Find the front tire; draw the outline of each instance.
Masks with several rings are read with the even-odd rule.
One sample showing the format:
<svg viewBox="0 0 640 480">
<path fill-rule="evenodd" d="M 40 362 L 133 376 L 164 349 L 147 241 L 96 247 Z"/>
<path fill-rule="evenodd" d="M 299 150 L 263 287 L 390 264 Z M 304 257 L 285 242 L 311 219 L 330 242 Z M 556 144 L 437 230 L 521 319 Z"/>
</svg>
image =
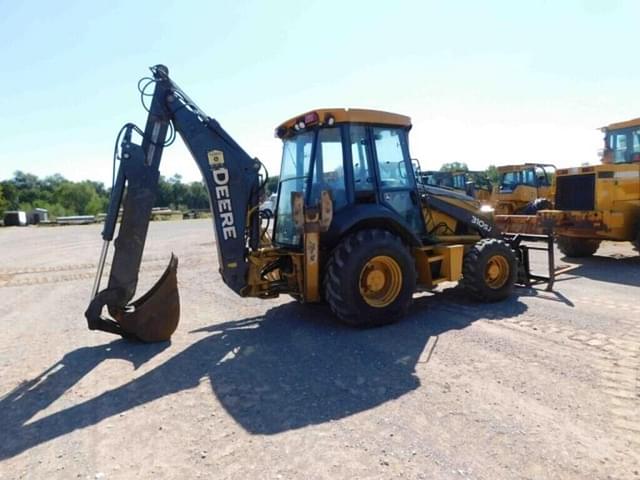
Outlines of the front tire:
<svg viewBox="0 0 640 480">
<path fill-rule="evenodd" d="M 514 252 L 506 242 L 498 239 L 483 239 L 478 242 L 466 253 L 463 264 L 463 277 L 461 281 L 461 286 L 476 300 L 484 302 L 494 302 L 502 300 L 510 296 L 513 290 L 517 273 L 517 260 Z"/>
<path fill-rule="evenodd" d="M 336 248 L 328 261 L 324 277 L 324 289 L 325 297 L 333 313 L 343 322 L 351 326 L 362 327 L 379 326 L 395 322 L 406 313 L 411 303 L 416 283 L 416 270 L 414 260 L 408 248 L 399 237 L 385 230 L 377 229 L 365 229 L 346 237 Z"/>
<path fill-rule="evenodd" d="M 599 248 L 601 241 L 597 240 L 579 238 L 563 236 L 558 236 L 557 243 L 560 250 L 565 256 L 577 258 L 592 256 Z"/>
</svg>

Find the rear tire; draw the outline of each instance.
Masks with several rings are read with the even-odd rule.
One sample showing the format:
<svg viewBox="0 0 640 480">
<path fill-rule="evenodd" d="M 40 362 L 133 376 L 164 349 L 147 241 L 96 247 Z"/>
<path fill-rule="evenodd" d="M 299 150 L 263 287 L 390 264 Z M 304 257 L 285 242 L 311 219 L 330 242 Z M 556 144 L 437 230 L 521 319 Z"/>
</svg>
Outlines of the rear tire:
<svg viewBox="0 0 640 480">
<path fill-rule="evenodd" d="M 502 300 L 510 296 L 513 290 L 517 273 L 517 261 L 515 253 L 507 243 L 498 239 L 483 239 L 476 243 L 465 255 L 463 265 L 463 277 L 460 284 L 474 299 L 484 302 L 494 302 Z"/>
<path fill-rule="evenodd" d="M 592 256 L 599 248 L 601 241 L 597 240 L 579 238 L 563 236 L 558 236 L 557 243 L 560 250 L 565 256 L 577 258 Z"/>
<path fill-rule="evenodd" d="M 324 291 L 325 297 L 333 313 L 343 322 L 351 326 L 362 327 L 379 326 L 395 322 L 406 313 L 411 303 L 416 283 L 416 271 L 414 259 L 408 248 L 399 237 L 385 230 L 377 229 L 362 230 L 343 239 L 333 252 L 327 264 L 324 277 Z"/>
</svg>

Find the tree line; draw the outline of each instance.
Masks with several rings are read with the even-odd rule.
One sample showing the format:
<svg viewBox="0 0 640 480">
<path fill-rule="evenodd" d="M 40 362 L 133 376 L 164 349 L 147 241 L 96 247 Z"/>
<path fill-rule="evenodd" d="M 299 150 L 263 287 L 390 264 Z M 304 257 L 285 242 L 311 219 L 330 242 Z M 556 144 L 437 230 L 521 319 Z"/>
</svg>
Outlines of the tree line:
<svg viewBox="0 0 640 480">
<path fill-rule="evenodd" d="M 33 174 L 16 171 L 11 179 L 0 181 L 0 218 L 6 210 L 23 210 L 28 212 L 35 208 L 43 208 L 48 210 L 51 217 L 74 215 L 93 215 L 106 212 L 111 188 L 107 188 L 102 182 L 87 180 L 76 182 L 69 180 L 58 174 L 41 178 Z M 158 194 L 156 198 L 155 207 L 166 207 L 181 211 L 209 209 L 209 201 L 206 188 L 202 182 L 198 181 L 188 183 L 182 182 L 182 175 L 176 174 L 168 178 L 160 175 Z M 465 163 L 453 162 L 442 165 L 440 171 L 469 171 Z M 269 177 L 266 187 L 266 195 L 277 192 L 278 176 Z M 495 182 L 499 179 L 496 167 L 492 165 L 486 169 L 485 173 L 490 180 Z"/>
<path fill-rule="evenodd" d="M 74 215 L 93 215 L 106 212 L 111 188 L 106 188 L 102 182 L 88 180 L 77 182 L 69 180 L 58 174 L 41 178 L 33 174 L 16 171 L 11 179 L 0 181 L 0 217 L 6 210 L 20 210 L 29 211 L 35 208 L 43 208 L 48 210 L 51 217 Z M 206 187 L 200 181 L 184 183 L 181 176 L 177 174 L 167 178 L 160 176 L 158 193 L 155 206 L 166 207 L 177 210 L 209 209 L 209 202 Z"/>
<path fill-rule="evenodd" d="M 440 169 L 441 172 L 461 172 L 459 171 L 468 172 L 469 170 L 467 164 L 463 162 L 452 162 L 443 164 Z M 500 177 L 496 165 L 491 165 L 482 172 L 487 179 L 493 184 L 499 183 Z"/>
</svg>

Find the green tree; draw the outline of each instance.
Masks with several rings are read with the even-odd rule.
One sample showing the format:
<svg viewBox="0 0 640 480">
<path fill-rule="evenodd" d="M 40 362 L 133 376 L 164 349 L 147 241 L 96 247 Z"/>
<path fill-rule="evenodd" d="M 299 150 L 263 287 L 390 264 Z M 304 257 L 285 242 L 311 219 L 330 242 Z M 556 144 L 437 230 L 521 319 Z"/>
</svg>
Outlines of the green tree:
<svg viewBox="0 0 640 480">
<path fill-rule="evenodd" d="M 99 213 L 105 209 L 104 201 L 97 193 L 95 187 L 91 181 L 87 181 L 75 183 L 67 181 L 59 185 L 54 192 L 54 197 L 63 208 L 78 215 L 91 215 Z"/>
<path fill-rule="evenodd" d="M 16 188 L 18 193 L 16 203 L 21 204 L 27 204 L 32 205 L 40 197 L 42 185 L 40 181 L 36 175 L 20 171 L 16 171 L 12 181 Z"/>
<path fill-rule="evenodd" d="M 500 177 L 499 173 L 496 166 L 494 165 L 490 165 L 485 171 L 485 175 L 488 179 L 493 185 L 497 185 L 499 183 Z"/>
<path fill-rule="evenodd" d="M 202 182 L 193 182 L 188 185 L 185 197 L 185 205 L 190 209 L 204 209 L 209 208 L 209 202 L 208 193 L 206 188 Z"/>
<path fill-rule="evenodd" d="M 89 180 L 74 182 L 66 179 L 59 174 L 50 175 L 41 179 L 35 175 L 23 172 L 18 170 L 11 179 L 0 182 L 0 207 L 4 209 L 15 209 L 30 210 L 35 207 L 47 209 L 52 218 L 67 215 L 92 215 L 107 211 L 110 192 L 103 183 Z M 159 179 L 158 192 L 156 198 L 155 206 L 179 209 L 207 209 L 209 205 L 209 196 L 205 185 L 200 181 L 188 183 L 183 183 L 181 175 L 176 174 L 167 179 L 161 175 Z M 274 186 L 277 179 L 272 180 Z"/>
<path fill-rule="evenodd" d="M 88 180 L 81 182 L 72 182 L 66 179 L 59 174 L 55 174 L 41 179 L 35 175 L 21 171 L 16 171 L 11 179 L 0 182 L 3 200 L 3 209 L 18 209 L 28 211 L 36 207 L 48 209 L 51 217 L 80 214 L 95 214 L 105 211 L 108 203 L 108 192 L 102 183 Z"/>
<path fill-rule="evenodd" d="M 440 171 L 443 172 L 447 172 L 462 171 L 466 172 L 469 171 L 467 164 L 462 162 L 449 162 L 451 163 L 446 163 L 441 166 Z"/>
<path fill-rule="evenodd" d="M 3 192 L 4 199 L 7 205 L 6 208 L 8 210 L 13 210 L 18 208 L 19 198 L 18 191 L 14 183 L 10 180 L 5 180 L 7 181 L 0 182 L 0 187 L 2 188 Z"/>
<path fill-rule="evenodd" d="M 2 184 L 0 184 L 0 216 L 2 216 L 4 212 L 8 207 L 8 202 L 4 197 L 3 193 Z"/>
<path fill-rule="evenodd" d="M 187 209 L 187 198 L 188 186 L 182 182 L 182 176 L 178 174 L 174 174 L 173 176 L 169 178 L 168 182 L 171 186 L 172 197 L 172 201 L 170 205 L 172 209 Z"/>
<path fill-rule="evenodd" d="M 155 206 L 160 207 L 170 207 L 173 203 L 173 195 L 172 188 L 171 184 L 167 181 L 165 177 L 161 175 L 159 178 L 158 192 L 156 198 Z"/>
</svg>

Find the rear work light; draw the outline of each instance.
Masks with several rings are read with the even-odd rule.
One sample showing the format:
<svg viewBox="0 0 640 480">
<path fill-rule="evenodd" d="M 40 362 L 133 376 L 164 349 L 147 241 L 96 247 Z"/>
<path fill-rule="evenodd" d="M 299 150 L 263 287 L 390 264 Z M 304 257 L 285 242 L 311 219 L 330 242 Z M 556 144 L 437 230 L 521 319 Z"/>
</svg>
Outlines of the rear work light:
<svg viewBox="0 0 640 480">
<path fill-rule="evenodd" d="M 317 112 L 311 112 L 304 115 L 303 120 L 304 124 L 309 125 L 316 123 L 319 121 L 319 116 Z"/>
<path fill-rule="evenodd" d="M 315 124 L 321 124 L 319 113 L 314 111 L 305 114 L 295 120 L 293 124 L 290 128 L 295 132 L 299 132 Z M 274 131 L 274 135 L 279 138 L 284 138 L 287 134 L 287 127 L 280 127 Z M 335 123 L 335 118 L 330 114 L 325 114 L 324 123 L 332 127 Z"/>
</svg>

